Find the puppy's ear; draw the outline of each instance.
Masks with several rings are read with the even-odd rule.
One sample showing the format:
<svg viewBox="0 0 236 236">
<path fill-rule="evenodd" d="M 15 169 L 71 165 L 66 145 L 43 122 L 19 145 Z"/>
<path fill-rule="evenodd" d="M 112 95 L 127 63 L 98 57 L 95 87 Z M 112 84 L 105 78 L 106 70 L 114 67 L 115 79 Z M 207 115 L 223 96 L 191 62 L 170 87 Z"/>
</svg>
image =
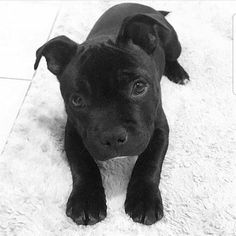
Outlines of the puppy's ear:
<svg viewBox="0 0 236 236">
<path fill-rule="evenodd" d="M 52 72 L 56 76 L 60 74 L 64 69 L 66 65 L 70 62 L 71 58 L 75 55 L 77 48 L 78 44 L 73 41 L 67 37 L 65 36 L 59 36 L 52 39 L 39 48 L 36 52 L 36 60 L 34 65 L 34 69 L 36 70 L 39 64 L 41 57 L 43 56 L 46 58 L 48 70 Z"/>
<path fill-rule="evenodd" d="M 122 24 L 119 32 L 117 37 L 116 44 L 121 45 L 127 44 L 126 43 L 131 40 L 135 44 L 142 48 L 146 53 L 151 54 L 155 49 L 157 45 L 158 41 L 164 41 L 166 36 L 171 32 L 172 28 L 170 24 L 166 21 L 164 16 L 168 14 L 168 12 L 158 12 L 154 14 L 137 14 L 133 16 L 125 18 Z"/>
</svg>

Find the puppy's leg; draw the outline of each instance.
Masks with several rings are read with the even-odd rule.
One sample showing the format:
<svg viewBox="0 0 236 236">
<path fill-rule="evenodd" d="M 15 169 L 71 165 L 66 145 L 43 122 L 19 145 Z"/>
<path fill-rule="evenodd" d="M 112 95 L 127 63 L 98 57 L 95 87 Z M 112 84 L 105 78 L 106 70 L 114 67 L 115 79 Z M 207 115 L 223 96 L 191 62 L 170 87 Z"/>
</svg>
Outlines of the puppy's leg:
<svg viewBox="0 0 236 236">
<path fill-rule="evenodd" d="M 165 60 L 166 65 L 165 68 L 164 75 L 168 77 L 168 79 L 178 84 L 186 84 L 189 80 L 189 76 L 187 72 L 184 69 L 178 62 L 177 60 L 181 53 L 182 48 L 180 42 L 179 42 L 177 34 L 172 26 L 168 23 L 170 28 L 170 30 L 166 32 L 163 32 L 161 36 L 162 40 L 162 44 L 165 54 L 166 62 Z"/>
<path fill-rule="evenodd" d="M 166 61 L 166 64 L 164 74 L 165 75 L 169 78 L 168 79 L 178 84 L 182 84 L 182 85 L 186 84 L 189 80 L 189 76 L 185 70 L 183 68 L 178 62 L 177 60 L 173 61 Z"/>
<path fill-rule="evenodd" d="M 163 207 L 162 200 L 159 188 L 160 177 L 161 173 L 162 165 L 167 149 L 168 145 L 168 140 L 169 130 L 167 122 L 164 113 L 163 114 L 162 120 L 160 126 L 156 128 L 148 146 L 144 152 L 139 156 L 137 161 L 134 167 L 128 187 L 126 199 L 125 204 L 125 210 L 128 215 L 136 222 L 142 223 L 148 225 L 152 224 L 159 220 L 163 217 Z"/>
<path fill-rule="evenodd" d="M 101 177 L 100 172 L 95 162 L 91 156 L 85 148 L 80 137 L 77 133 L 75 129 L 69 121 L 67 121 L 65 135 L 65 149 L 71 170 L 72 174 L 73 184 L 73 188 L 68 201 L 67 204 L 66 214 L 74 220 L 77 224 L 82 225 L 91 225 L 96 223 L 102 220 L 106 217 L 106 203 L 104 190 Z"/>
</svg>

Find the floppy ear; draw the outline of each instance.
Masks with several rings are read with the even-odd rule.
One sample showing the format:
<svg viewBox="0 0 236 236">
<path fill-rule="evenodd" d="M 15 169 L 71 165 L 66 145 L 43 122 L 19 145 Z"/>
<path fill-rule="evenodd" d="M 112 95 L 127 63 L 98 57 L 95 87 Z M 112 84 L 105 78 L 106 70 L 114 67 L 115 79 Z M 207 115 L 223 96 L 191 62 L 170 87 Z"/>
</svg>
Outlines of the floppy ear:
<svg viewBox="0 0 236 236">
<path fill-rule="evenodd" d="M 43 56 L 46 58 L 48 70 L 52 72 L 55 75 L 59 75 L 64 69 L 71 59 L 75 54 L 77 49 L 77 43 L 76 43 L 67 37 L 65 36 L 59 36 L 52 39 L 39 48 L 36 53 L 36 60 L 34 65 L 34 69 L 36 70 L 39 64 L 41 57 Z"/>
<path fill-rule="evenodd" d="M 132 39 L 132 42 L 140 47 L 150 55 L 155 49 L 157 45 L 158 41 L 164 40 L 165 36 L 171 32 L 172 28 L 170 24 L 166 20 L 164 16 L 168 14 L 168 12 L 157 12 L 153 14 L 137 14 L 133 16 L 125 18 L 122 24 L 119 32 L 117 38 L 116 42 L 119 46 L 119 44 L 125 44 Z"/>
</svg>

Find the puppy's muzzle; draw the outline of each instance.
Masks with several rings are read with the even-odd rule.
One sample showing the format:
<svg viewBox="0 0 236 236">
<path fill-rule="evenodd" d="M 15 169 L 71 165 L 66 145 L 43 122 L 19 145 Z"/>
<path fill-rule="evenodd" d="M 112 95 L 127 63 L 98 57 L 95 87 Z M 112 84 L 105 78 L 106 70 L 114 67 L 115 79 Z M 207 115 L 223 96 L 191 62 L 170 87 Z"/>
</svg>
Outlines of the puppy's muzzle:
<svg viewBox="0 0 236 236">
<path fill-rule="evenodd" d="M 103 147 L 104 148 L 112 150 L 118 150 L 124 146 L 127 143 L 128 139 L 128 135 L 127 131 L 123 128 L 119 127 L 120 128 L 114 128 L 111 130 L 102 132 L 100 140 L 100 142 Z"/>
</svg>

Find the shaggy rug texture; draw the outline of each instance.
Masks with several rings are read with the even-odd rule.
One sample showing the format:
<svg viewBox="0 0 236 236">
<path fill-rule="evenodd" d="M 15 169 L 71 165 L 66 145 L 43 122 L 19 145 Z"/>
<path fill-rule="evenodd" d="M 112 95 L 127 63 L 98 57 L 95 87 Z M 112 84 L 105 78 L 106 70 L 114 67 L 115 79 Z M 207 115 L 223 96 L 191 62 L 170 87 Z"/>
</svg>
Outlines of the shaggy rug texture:
<svg viewBox="0 0 236 236">
<path fill-rule="evenodd" d="M 72 187 L 71 175 L 63 147 L 64 131 L 66 116 L 57 80 L 46 68 L 46 62 L 42 60 L 4 151 L 0 159 L 0 235 L 136 235 L 175 235 L 236 235 L 236 97 L 232 91 L 232 16 L 236 8 L 236 2 L 227 2 L 141 1 L 157 9 L 171 11 L 167 18 L 177 31 L 184 50 L 179 60 L 190 75 L 191 82 L 184 86 L 177 85 L 162 77 L 162 88 L 164 108 L 170 125 L 170 145 L 164 162 L 160 187 L 163 200 L 165 217 L 160 221 L 150 227 L 135 223 L 125 214 L 123 205 L 126 193 L 126 189 L 136 157 L 130 157 L 99 163 L 107 198 L 108 214 L 105 220 L 93 226 L 78 226 L 69 218 L 65 214 L 66 203 Z M 64 3 L 50 38 L 64 34 L 78 42 L 82 42 L 97 19 L 109 7 L 118 3 L 113 1 L 82 1 Z"/>
</svg>

